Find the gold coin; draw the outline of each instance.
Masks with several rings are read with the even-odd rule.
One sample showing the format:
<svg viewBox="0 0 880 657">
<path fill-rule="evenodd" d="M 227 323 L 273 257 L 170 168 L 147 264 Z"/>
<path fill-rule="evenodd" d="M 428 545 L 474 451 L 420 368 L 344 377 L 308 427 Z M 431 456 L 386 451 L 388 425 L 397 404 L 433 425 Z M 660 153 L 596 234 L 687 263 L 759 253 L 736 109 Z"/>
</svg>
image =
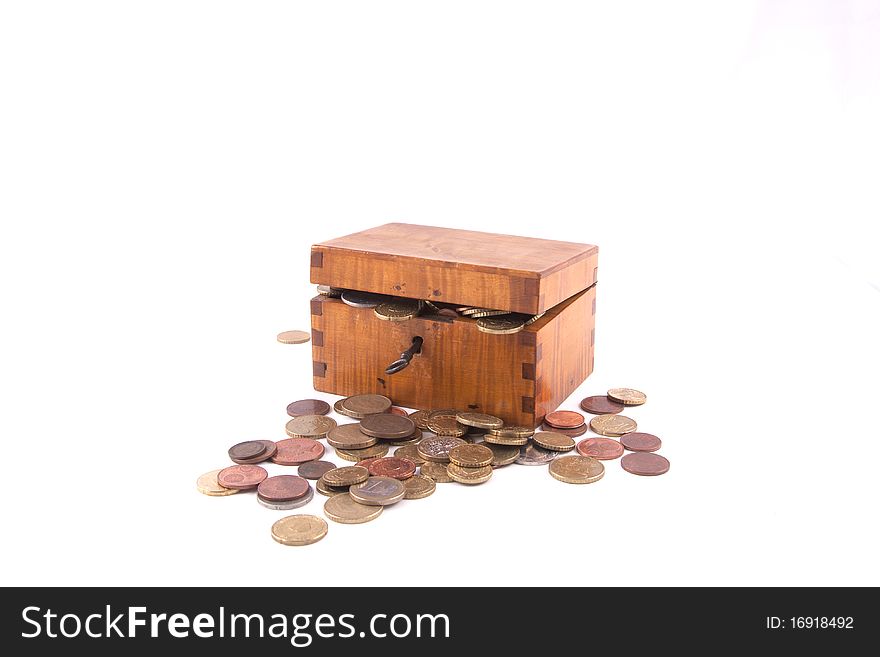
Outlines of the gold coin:
<svg viewBox="0 0 880 657">
<path fill-rule="evenodd" d="M 436 462 L 425 462 L 420 468 L 419 473 L 429 477 L 437 483 L 449 483 L 454 480 L 447 473 L 446 463 Z"/>
<path fill-rule="evenodd" d="M 486 429 L 497 429 L 503 426 L 503 420 L 494 416 L 480 413 L 464 412 L 456 414 L 456 420 L 461 424 L 474 427 Z"/>
<path fill-rule="evenodd" d="M 291 546 L 299 546 L 312 544 L 322 539 L 328 533 L 328 526 L 326 521 L 313 515 L 305 514 L 297 514 L 280 519 L 272 525 L 271 533 L 274 540 L 281 544 Z"/>
<path fill-rule="evenodd" d="M 493 451 L 484 445 L 474 444 L 466 444 L 455 447 L 448 452 L 450 462 L 456 465 L 467 468 L 478 468 L 490 465 L 494 457 Z"/>
<path fill-rule="evenodd" d="M 608 390 L 607 395 L 609 398 L 625 405 L 640 405 L 646 403 L 646 396 L 644 392 L 629 388 L 615 388 Z"/>
<path fill-rule="evenodd" d="M 447 467 L 447 473 L 455 482 L 471 485 L 481 484 L 487 481 L 491 478 L 493 471 L 492 466 L 485 466 L 477 468 L 472 468 L 462 467 L 451 462 Z"/>
<path fill-rule="evenodd" d="M 218 481 L 217 476 L 221 469 L 202 474 L 197 480 L 197 488 L 200 493 L 210 496 L 226 496 L 238 493 L 238 489 L 231 489 L 221 486 Z"/>
<path fill-rule="evenodd" d="M 461 313 L 461 315 L 475 319 L 485 317 L 509 315 L 510 311 L 474 307 L 465 309 Z"/>
<path fill-rule="evenodd" d="M 519 446 L 527 444 L 530 438 L 535 432 L 527 427 L 515 426 L 506 426 L 499 429 L 490 429 L 484 437 L 485 442 L 498 445 L 512 445 Z"/>
<path fill-rule="evenodd" d="M 575 441 L 570 437 L 559 433 L 551 432 L 539 432 L 534 434 L 533 438 L 533 442 L 537 445 L 546 449 L 559 452 L 566 452 L 575 448 Z"/>
<path fill-rule="evenodd" d="M 378 443 L 375 445 L 361 449 L 344 449 L 336 448 L 334 452 L 341 458 L 348 461 L 358 462 L 367 458 L 380 457 L 387 455 L 389 449 L 388 444 Z"/>
<path fill-rule="evenodd" d="M 520 454 L 520 450 L 518 446 L 510 446 L 494 444 L 485 444 L 493 453 L 493 458 L 491 466 L 495 468 L 511 464 L 516 461 Z"/>
<path fill-rule="evenodd" d="M 429 415 L 429 412 L 424 410 L 418 410 L 408 415 L 418 428 L 423 430 L 427 429 L 427 423 Z"/>
<path fill-rule="evenodd" d="M 327 472 L 319 479 L 329 486 L 339 487 L 341 486 L 348 487 L 366 481 L 369 476 L 369 472 L 367 468 L 362 466 L 343 466 L 345 467 L 336 468 Z"/>
<path fill-rule="evenodd" d="M 566 483 L 579 484 L 586 484 L 596 482 L 604 476 L 605 468 L 601 461 L 590 457 L 572 455 L 555 458 L 550 464 L 548 472 L 555 478 Z"/>
<path fill-rule="evenodd" d="M 336 428 L 337 424 L 334 419 L 321 415 L 305 415 L 289 420 L 285 426 L 285 430 L 288 435 L 295 438 L 324 438 L 330 430 Z"/>
<path fill-rule="evenodd" d="M 422 303 L 418 300 L 398 298 L 380 304 L 374 308 L 375 317 L 392 322 L 409 320 L 417 317 L 422 308 Z"/>
<path fill-rule="evenodd" d="M 595 432 L 601 435 L 612 437 L 619 437 L 626 433 L 632 432 L 637 429 L 637 423 L 632 419 L 628 417 L 614 414 L 604 414 L 593 417 L 590 421 L 590 428 Z"/>
<path fill-rule="evenodd" d="M 358 503 L 347 493 L 331 496 L 325 503 L 324 508 L 324 513 L 329 519 L 342 524 L 358 524 L 370 521 L 376 518 L 381 514 L 384 507 L 379 505 L 375 506 L 366 505 Z"/>
<path fill-rule="evenodd" d="M 382 395 L 372 394 L 364 394 L 344 398 L 340 403 L 340 412 L 345 415 L 359 419 L 363 419 L 366 415 L 382 413 L 386 412 L 391 408 L 392 404 L 390 399 Z"/>
<path fill-rule="evenodd" d="M 467 433 L 467 426 L 461 424 L 453 417 L 438 416 L 440 417 L 433 417 L 428 420 L 427 426 L 428 430 L 439 436 L 444 436 L 461 437 Z"/>
<path fill-rule="evenodd" d="M 498 316 L 509 314 L 509 311 L 493 310 L 485 309 L 481 309 L 474 312 L 469 313 L 465 315 L 473 319 L 477 319 L 489 317 Z"/>
<path fill-rule="evenodd" d="M 342 486 L 338 487 L 330 486 L 323 481 L 323 479 L 318 479 L 315 485 L 315 490 L 319 493 L 329 497 L 341 493 L 347 493 L 349 487 Z"/>
<path fill-rule="evenodd" d="M 436 482 L 431 478 L 426 475 L 418 474 L 403 481 L 406 490 L 404 499 L 420 499 L 429 496 L 435 492 L 436 488 Z"/>
<path fill-rule="evenodd" d="M 284 344 L 300 344 L 309 342 L 311 336 L 309 332 L 298 330 L 293 330 L 289 331 L 285 331 L 277 335 L 277 341 Z"/>
<path fill-rule="evenodd" d="M 450 418 L 455 419 L 457 415 L 458 411 L 455 409 L 439 409 L 437 410 L 433 410 L 429 412 L 429 418 L 433 419 L 438 418 Z"/>
<path fill-rule="evenodd" d="M 521 318 L 517 316 L 500 316 L 496 317 L 488 317 L 477 320 L 476 324 L 479 331 L 492 334 L 511 334 L 520 332 L 524 327 L 525 318 Z"/>
<path fill-rule="evenodd" d="M 360 431 L 360 423 L 351 423 L 337 426 L 330 430 L 327 434 L 327 440 L 328 444 L 336 448 L 345 449 L 361 449 L 369 447 L 376 444 L 378 439 L 374 437 L 366 435 Z"/>
<path fill-rule="evenodd" d="M 506 425 L 499 428 L 493 428 L 488 430 L 488 433 L 497 436 L 510 436 L 531 437 L 535 432 L 534 428 L 522 426 L 514 426 Z"/>
<path fill-rule="evenodd" d="M 419 466 L 427 462 L 418 452 L 417 445 L 414 444 L 401 447 L 394 452 L 394 456 L 400 458 L 406 458 L 414 462 L 418 466 Z"/>
</svg>

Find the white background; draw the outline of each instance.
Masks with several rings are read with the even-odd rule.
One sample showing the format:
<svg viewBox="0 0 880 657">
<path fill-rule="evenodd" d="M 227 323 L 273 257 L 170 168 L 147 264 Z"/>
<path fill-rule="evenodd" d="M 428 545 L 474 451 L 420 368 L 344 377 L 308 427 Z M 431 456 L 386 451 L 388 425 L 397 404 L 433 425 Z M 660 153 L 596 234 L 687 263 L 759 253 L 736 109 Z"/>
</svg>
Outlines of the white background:
<svg viewBox="0 0 880 657">
<path fill-rule="evenodd" d="M 2 556 L 2 584 L 160 585 L 463 584 L 878 585 L 880 267 L 877 256 L 880 165 L 880 6 L 866 0 L 714 2 L 181 2 L 9 2 L 0 8 L 0 273 L 2 277 Z M 366 526 L 331 525 L 324 541 L 302 549 L 273 543 L 268 528 L 282 513 L 261 508 L 251 494 L 209 499 L 194 490 L 198 474 L 227 464 L 226 448 L 243 439 L 284 438 L 285 404 L 311 396 L 310 348 L 276 344 L 277 331 L 309 327 L 309 245 L 388 221 L 404 221 L 595 243 L 601 248 L 594 374 L 562 408 L 617 385 L 643 389 L 650 401 L 631 413 L 642 429 L 660 435 L 673 469 L 663 478 L 635 478 L 610 461 L 604 480 L 589 486 L 562 485 L 540 468 L 509 466 L 482 487 L 442 484 L 431 498 L 400 503 Z M 304 511 L 322 514 L 318 494 Z"/>
</svg>

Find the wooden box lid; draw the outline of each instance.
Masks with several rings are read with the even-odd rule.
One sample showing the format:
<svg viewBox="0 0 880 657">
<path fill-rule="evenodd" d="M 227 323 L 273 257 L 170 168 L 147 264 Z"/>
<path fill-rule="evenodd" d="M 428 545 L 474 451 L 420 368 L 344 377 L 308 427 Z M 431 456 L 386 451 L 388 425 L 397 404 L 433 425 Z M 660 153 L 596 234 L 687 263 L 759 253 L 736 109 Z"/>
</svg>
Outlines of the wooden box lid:
<svg viewBox="0 0 880 657">
<path fill-rule="evenodd" d="M 311 282 L 341 288 L 532 314 L 541 313 L 596 283 L 598 247 L 593 245 L 400 223 L 390 223 L 360 232 L 314 245 L 311 252 Z"/>
</svg>

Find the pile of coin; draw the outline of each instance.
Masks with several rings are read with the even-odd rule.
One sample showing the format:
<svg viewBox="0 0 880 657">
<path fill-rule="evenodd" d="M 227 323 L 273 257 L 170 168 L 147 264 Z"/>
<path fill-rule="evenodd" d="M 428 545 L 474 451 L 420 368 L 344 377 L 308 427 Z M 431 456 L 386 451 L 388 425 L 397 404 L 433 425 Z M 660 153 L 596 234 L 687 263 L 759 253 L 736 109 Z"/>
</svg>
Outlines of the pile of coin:
<svg viewBox="0 0 880 657">
<path fill-rule="evenodd" d="M 490 480 L 495 470 L 510 464 L 547 467 L 550 476 L 565 483 L 586 484 L 598 481 L 605 473 L 604 461 L 620 458 L 624 471 L 645 476 L 665 474 L 670 462 L 655 452 L 662 446 L 659 437 L 635 431 L 636 421 L 618 414 L 626 407 L 643 404 L 647 397 L 634 389 L 609 390 L 607 395 L 586 397 L 580 407 L 595 416 L 587 423 L 581 413 L 564 409 L 548 413 L 539 432 L 529 427 L 505 425 L 502 419 L 486 414 L 448 409 L 407 411 L 393 406 L 390 398 L 373 394 L 357 395 L 338 400 L 332 408 L 339 414 L 357 421 L 341 424 L 326 416 L 332 407 L 321 400 L 299 400 L 286 407 L 291 418 L 285 428 L 289 438 L 277 441 L 255 440 L 238 443 L 228 449 L 228 455 L 235 465 L 203 474 L 197 481 L 198 491 L 211 496 L 228 496 L 243 491 L 256 491 L 258 504 L 273 510 L 289 510 L 307 505 L 316 491 L 326 497 L 323 514 L 334 522 L 348 524 L 365 523 L 380 516 L 384 507 L 403 501 L 423 498 L 435 493 L 437 483 L 481 484 Z M 272 538 L 283 545 L 308 545 L 326 536 L 328 524 L 317 516 L 300 514 L 284 517 L 272 526 Z M 259 463 L 268 461 L 282 466 L 298 466 L 297 475 L 271 476 Z M 324 459 L 324 438 L 339 458 L 355 464 L 340 466 Z M 600 435 L 574 442 L 589 429 Z"/>
<path fill-rule="evenodd" d="M 527 326 L 541 318 L 544 314 L 532 315 L 514 313 L 504 310 L 458 305 L 434 301 L 408 298 L 354 290 L 343 289 L 322 285 L 317 285 L 318 293 L 329 298 L 340 298 L 343 303 L 356 308 L 372 308 L 376 317 L 389 321 L 406 321 L 421 315 L 436 315 L 448 317 L 460 317 L 476 320 L 476 328 L 483 332 L 494 334 L 510 334 L 519 332 Z"/>
</svg>

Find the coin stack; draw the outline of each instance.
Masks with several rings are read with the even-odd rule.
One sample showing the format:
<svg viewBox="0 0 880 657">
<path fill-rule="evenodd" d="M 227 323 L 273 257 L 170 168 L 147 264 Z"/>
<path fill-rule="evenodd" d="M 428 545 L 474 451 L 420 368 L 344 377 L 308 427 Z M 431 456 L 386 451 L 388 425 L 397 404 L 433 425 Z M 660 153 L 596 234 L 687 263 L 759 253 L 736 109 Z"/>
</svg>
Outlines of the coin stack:
<svg viewBox="0 0 880 657">
<path fill-rule="evenodd" d="M 365 523 L 380 516 L 384 507 L 404 500 L 421 499 L 434 493 L 438 483 L 482 484 L 488 481 L 496 469 L 513 463 L 530 466 L 547 465 L 550 476 L 565 483 L 582 484 L 597 482 L 605 473 L 604 461 L 620 458 L 624 471 L 643 476 L 663 475 L 669 468 L 668 460 L 656 453 L 662 443 L 656 435 L 638 432 L 635 420 L 618 414 L 626 408 L 645 404 L 645 394 L 630 388 L 614 388 L 605 395 L 584 398 L 580 409 L 595 416 L 588 422 L 577 411 L 559 410 L 546 415 L 540 432 L 529 427 L 505 425 L 500 418 L 485 414 L 451 409 L 406 411 L 393 406 L 389 397 L 372 394 L 357 395 L 338 400 L 332 408 L 342 416 L 356 421 L 342 424 L 326 416 L 332 407 L 322 400 L 299 400 L 287 406 L 286 440 L 254 440 L 237 443 L 228 449 L 228 455 L 235 465 L 203 474 L 196 483 L 199 491 L 210 496 L 229 496 L 242 491 L 256 491 L 259 505 L 275 510 L 289 510 L 308 505 L 316 491 L 325 497 L 324 514 L 331 521 L 347 524 Z M 282 518 L 272 526 L 272 538 L 283 545 L 306 545 L 322 539 L 328 532 L 327 522 L 315 515 L 299 514 Z M 266 469 L 257 464 L 269 461 L 280 466 L 298 466 L 297 475 L 284 474 L 270 477 Z M 341 467 L 324 459 L 324 438 L 339 458 L 354 464 Z M 589 429 L 600 435 L 574 442 Z M 388 456 L 391 447 L 397 448 L 392 456 Z"/>
<path fill-rule="evenodd" d="M 467 318 L 475 320 L 477 329 L 483 332 L 493 334 L 510 334 L 518 332 L 539 319 L 545 314 L 529 315 L 500 310 L 479 307 L 463 306 L 427 300 L 406 298 L 361 291 L 333 288 L 319 284 L 318 293 L 326 297 L 340 298 L 342 302 L 352 307 L 373 309 L 375 316 L 381 319 L 395 322 L 406 321 L 421 315 L 435 315 Z"/>
</svg>

